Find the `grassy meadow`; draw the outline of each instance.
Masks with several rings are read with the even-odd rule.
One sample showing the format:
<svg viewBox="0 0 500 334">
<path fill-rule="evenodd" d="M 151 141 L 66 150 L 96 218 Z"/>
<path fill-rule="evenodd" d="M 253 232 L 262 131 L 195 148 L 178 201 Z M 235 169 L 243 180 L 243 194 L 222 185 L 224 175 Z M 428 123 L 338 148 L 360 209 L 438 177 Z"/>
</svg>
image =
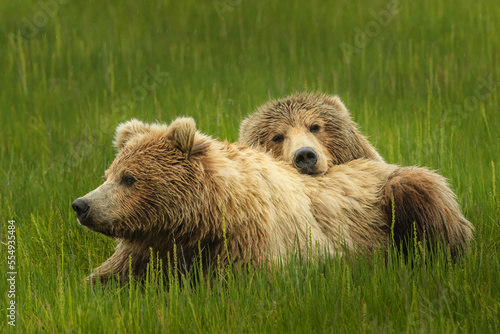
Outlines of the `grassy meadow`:
<svg viewBox="0 0 500 334">
<path fill-rule="evenodd" d="M 420 1 L 249 1 L 241 0 L 140 2 L 136 1 L 94 1 L 33 0 L 0 2 L 0 25 L 0 333 L 90 333 L 221 332 L 450 333 L 499 333 L 500 327 L 500 6 L 496 0 Z M 154 267 L 144 283 L 91 289 L 83 279 L 114 252 L 114 241 L 78 225 L 70 203 L 96 187 L 116 154 L 111 144 L 116 125 L 131 118 L 168 123 L 177 116 L 188 115 L 196 120 L 198 128 L 214 137 L 237 141 L 240 120 L 265 101 L 303 90 L 339 94 L 358 123 L 390 164 L 429 166 L 447 177 L 467 218 L 476 226 L 475 241 L 466 255 L 452 262 L 443 249 L 433 261 L 423 262 L 423 255 L 417 250 L 408 264 L 393 253 L 372 258 L 299 261 L 288 260 L 269 271 L 256 268 L 245 274 L 228 269 L 222 276 L 189 284 L 196 272 L 183 275 L 158 276 Z M 15 301 L 15 326 L 9 325 L 8 313 L 11 301 Z M 15 225 L 15 252 L 9 253 L 8 239 Z M 11 294 L 11 271 L 15 271 L 15 298 Z M 16 256 L 12 269 L 7 257 Z"/>
</svg>

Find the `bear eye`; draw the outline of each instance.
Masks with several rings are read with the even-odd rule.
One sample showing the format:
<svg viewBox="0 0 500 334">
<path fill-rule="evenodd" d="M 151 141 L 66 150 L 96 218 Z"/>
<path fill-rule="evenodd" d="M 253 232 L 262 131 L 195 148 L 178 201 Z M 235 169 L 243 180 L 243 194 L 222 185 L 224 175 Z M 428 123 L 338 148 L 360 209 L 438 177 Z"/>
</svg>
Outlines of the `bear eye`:
<svg viewBox="0 0 500 334">
<path fill-rule="evenodd" d="M 284 139 L 283 135 L 275 135 L 272 139 L 273 142 L 277 143 L 281 143 Z"/>
<path fill-rule="evenodd" d="M 320 126 L 316 124 L 312 125 L 310 128 L 310 132 L 314 133 L 319 131 L 320 130 Z"/>
<path fill-rule="evenodd" d="M 122 183 L 128 186 L 130 186 L 136 182 L 136 179 L 132 176 L 126 175 L 122 177 Z"/>
</svg>

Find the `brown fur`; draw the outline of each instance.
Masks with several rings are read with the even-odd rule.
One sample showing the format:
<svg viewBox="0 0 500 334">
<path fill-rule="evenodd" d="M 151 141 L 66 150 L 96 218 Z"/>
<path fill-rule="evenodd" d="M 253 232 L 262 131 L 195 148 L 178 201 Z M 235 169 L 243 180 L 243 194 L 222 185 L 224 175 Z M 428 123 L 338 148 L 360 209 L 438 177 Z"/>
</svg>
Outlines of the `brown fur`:
<svg viewBox="0 0 500 334">
<path fill-rule="evenodd" d="M 342 253 L 345 249 L 371 251 L 388 240 L 386 216 L 380 201 L 380 195 L 389 175 L 397 170 L 397 166 L 361 159 L 332 167 L 325 175 L 314 178 L 296 173 L 287 163 L 278 161 L 265 153 L 240 145 L 217 141 L 196 132 L 193 119 L 178 119 L 169 126 L 149 125 L 134 120 L 118 126 L 115 143 L 120 143 L 117 156 L 105 174 L 106 181 L 99 187 L 76 201 L 84 201 L 90 208 L 79 219 L 80 223 L 95 231 L 117 239 L 119 243 L 116 252 L 90 275 L 92 280 L 98 277 L 105 279 L 114 275 L 125 281 L 129 274 L 129 258 L 132 258 L 132 275 L 141 276 L 150 260 L 150 247 L 166 264 L 169 253 L 172 258 L 176 244 L 178 261 L 189 268 L 200 244 L 204 265 L 216 265 L 219 257 L 223 263 L 260 264 L 267 259 L 274 261 L 297 248 L 306 254 L 310 243 L 334 254 Z M 224 245 L 224 220 L 226 225 L 227 251 Z"/>
<path fill-rule="evenodd" d="M 322 175 L 334 166 L 361 158 L 371 159 L 383 163 L 383 160 L 366 138 L 360 133 L 356 125 L 352 120 L 347 110 L 338 97 L 315 93 L 300 93 L 264 104 L 240 124 L 240 142 L 267 151 L 275 158 L 288 162 L 300 172 L 315 175 Z M 395 207 L 395 241 L 406 244 L 413 239 L 414 227 L 417 233 L 417 240 L 426 242 L 431 246 L 439 239 L 443 240 L 451 249 L 454 254 L 464 250 L 472 238 L 473 226 L 462 216 L 454 194 L 443 177 L 426 169 L 413 167 L 399 168 L 387 164 L 386 169 L 394 172 L 389 175 L 381 193 L 380 202 L 386 215 L 387 227 L 392 225 L 392 199 Z M 312 148 L 318 157 L 318 161 L 311 169 L 305 170 L 293 165 L 294 154 L 304 147 Z M 277 135 L 284 139 L 280 142 L 272 141 Z M 318 131 L 311 131 L 313 125 L 318 125 Z M 372 186 L 366 182 L 365 187 Z"/>
</svg>

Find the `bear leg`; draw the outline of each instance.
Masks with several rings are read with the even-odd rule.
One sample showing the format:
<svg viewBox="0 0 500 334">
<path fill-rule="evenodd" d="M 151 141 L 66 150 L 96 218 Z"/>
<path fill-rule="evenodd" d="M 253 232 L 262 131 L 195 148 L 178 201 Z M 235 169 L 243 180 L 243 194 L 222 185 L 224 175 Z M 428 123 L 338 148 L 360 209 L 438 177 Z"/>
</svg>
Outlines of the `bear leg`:
<svg viewBox="0 0 500 334">
<path fill-rule="evenodd" d="M 407 167 L 399 168 L 390 175 L 382 193 L 382 207 L 388 218 L 389 233 L 394 233 L 394 242 L 399 249 L 402 245 L 404 254 L 408 254 L 408 247 L 414 247 L 415 233 L 417 242 L 421 242 L 431 249 L 439 242 L 444 242 L 445 247 L 449 247 L 452 255 L 455 256 L 458 252 L 465 251 L 468 243 L 472 238 L 473 226 L 461 213 L 454 194 L 449 187 L 445 178 L 425 168 Z M 390 230 L 394 219 L 393 231 Z"/>
<path fill-rule="evenodd" d="M 120 241 L 114 254 L 90 274 L 87 278 L 87 282 L 94 284 L 99 279 L 102 284 L 106 284 L 106 282 L 113 278 L 117 278 L 122 284 L 128 282 L 129 278 L 129 269 L 132 268 L 133 274 L 139 276 L 146 268 L 149 262 L 150 256 L 148 249 L 141 251 L 136 247 L 134 245 L 124 241 Z"/>
</svg>

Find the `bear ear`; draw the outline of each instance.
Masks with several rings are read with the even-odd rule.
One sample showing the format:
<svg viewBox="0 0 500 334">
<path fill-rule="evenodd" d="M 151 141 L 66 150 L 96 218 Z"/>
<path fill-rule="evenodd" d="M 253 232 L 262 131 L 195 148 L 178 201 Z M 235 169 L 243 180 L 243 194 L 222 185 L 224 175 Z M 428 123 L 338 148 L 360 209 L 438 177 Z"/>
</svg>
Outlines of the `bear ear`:
<svg viewBox="0 0 500 334">
<path fill-rule="evenodd" d="M 173 121 L 168 128 L 167 133 L 167 138 L 175 143 L 175 144 L 183 153 L 190 154 L 194 142 L 194 138 L 196 131 L 196 125 L 194 119 L 189 117 L 181 117 Z"/>
<path fill-rule="evenodd" d="M 120 151 L 123 149 L 129 140 L 138 135 L 146 133 L 150 131 L 150 126 L 136 119 L 132 119 L 132 120 L 119 124 L 116 129 L 115 138 L 113 142 L 114 145 L 117 150 Z"/>
<path fill-rule="evenodd" d="M 324 98 L 325 103 L 333 107 L 339 112 L 344 113 L 350 116 L 350 114 L 348 110 L 344 104 L 341 100 L 337 95 L 332 96 L 330 95 L 323 95 L 323 100 Z"/>
</svg>

